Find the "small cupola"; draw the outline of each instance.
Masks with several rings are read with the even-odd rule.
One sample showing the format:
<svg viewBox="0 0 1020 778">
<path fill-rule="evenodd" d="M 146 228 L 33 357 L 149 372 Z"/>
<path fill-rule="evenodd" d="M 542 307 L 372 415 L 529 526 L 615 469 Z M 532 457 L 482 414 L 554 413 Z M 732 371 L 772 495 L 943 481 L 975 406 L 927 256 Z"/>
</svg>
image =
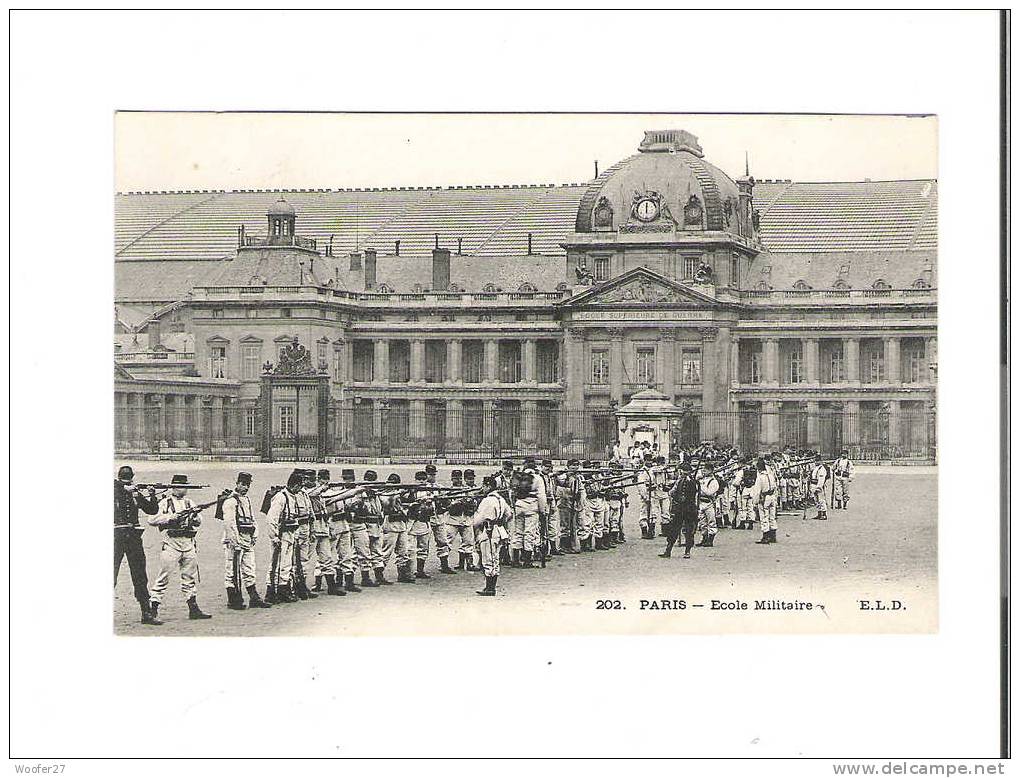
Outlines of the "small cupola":
<svg viewBox="0 0 1020 778">
<path fill-rule="evenodd" d="M 295 226 L 296 216 L 294 208 L 281 196 L 279 200 L 272 204 L 267 212 L 268 224 L 268 236 L 270 243 L 276 238 L 293 237 L 295 233 Z"/>
</svg>

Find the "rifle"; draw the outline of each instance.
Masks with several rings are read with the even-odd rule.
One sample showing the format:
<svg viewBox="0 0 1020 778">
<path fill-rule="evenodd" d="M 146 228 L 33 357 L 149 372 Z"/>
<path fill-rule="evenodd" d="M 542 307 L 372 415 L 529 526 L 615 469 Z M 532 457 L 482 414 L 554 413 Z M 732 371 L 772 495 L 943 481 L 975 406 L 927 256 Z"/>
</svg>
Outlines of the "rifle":
<svg viewBox="0 0 1020 778">
<path fill-rule="evenodd" d="M 193 490 L 209 488 L 209 485 L 201 484 L 176 484 L 154 483 L 135 483 L 123 486 L 127 491 L 132 492 L 144 489 L 151 489 L 155 491 L 161 492 L 173 489 Z"/>
</svg>

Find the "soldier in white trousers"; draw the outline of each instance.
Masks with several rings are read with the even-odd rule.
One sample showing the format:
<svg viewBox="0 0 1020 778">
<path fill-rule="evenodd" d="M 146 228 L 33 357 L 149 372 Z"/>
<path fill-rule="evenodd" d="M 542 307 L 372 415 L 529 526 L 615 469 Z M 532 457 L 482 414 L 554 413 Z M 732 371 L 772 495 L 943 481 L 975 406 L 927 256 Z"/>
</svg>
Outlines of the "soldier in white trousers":
<svg viewBox="0 0 1020 778">
<path fill-rule="evenodd" d="M 854 466 L 848 455 L 848 450 L 841 450 L 840 456 L 833 465 L 833 509 L 847 509 L 850 496 L 850 486 L 854 473 Z"/>
<path fill-rule="evenodd" d="M 471 519 L 473 512 L 471 508 L 471 498 L 451 498 L 446 517 L 446 523 L 451 551 L 454 542 L 457 541 L 459 561 L 456 569 L 471 572 L 476 570 L 473 562 L 475 541 Z M 465 488 L 463 472 L 455 468 L 451 473 L 451 486 L 456 489 Z M 471 474 L 473 482 L 474 470 L 468 470 Z"/>
<path fill-rule="evenodd" d="M 762 536 L 757 544 L 768 544 L 776 542 L 777 521 L 778 477 L 776 473 L 767 463 L 763 457 L 759 457 L 756 464 L 757 475 L 754 483 L 749 490 L 749 495 L 752 504 L 759 514 Z"/>
<path fill-rule="evenodd" d="M 515 508 L 511 539 L 511 565 L 515 567 L 533 568 L 534 553 L 540 544 L 540 515 L 548 513 L 548 504 L 544 480 L 539 473 L 536 462 L 532 457 L 524 460 L 523 470 L 515 479 Z"/>
<path fill-rule="evenodd" d="M 513 520 L 513 512 L 508 503 L 497 490 L 499 485 L 493 476 L 486 476 L 483 480 L 483 488 L 487 493 L 474 513 L 473 525 L 480 558 L 486 581 L 484 589 L 476 593 L 482 596 L 495 596 L 497 580 L 500 572 L 500 548 L 509 537 L 506 527 L 507 523 Z"/>
<path fill-rule="evenodd" d="M 272 547 L 271 562 L 267 577 L 267 600 L 271 603 L 292 603 L 298 601 L 291 588 L 291 576 L 293 569 L 295 533 L 298 527 L 297 513 L 299 509 L 297 497 L 305 481 L 299 473 L 295 472 L 290 475 L 286 488 L 278 490 L 271 498 L 267 513 L 267 528 Z"/>
<path fill-rule="evenodd" d="M 255 549 L 258 538 L 258 529 L 248 494 L 252 480 L 251 473 L 240 472 L 237 477 L 235 488 L 220 506 L 219 513 L 223 522 L 225 561 L 225 584 L 227 592 L 228 609 L 242 610 L 246 608 L 243 593 L 248 591 L 250 608 L 267 608 L 272 607 L 259 596 L 256 586 L 256 572 Z"/>
<path fill-rule="evenodd" d="M 171 488 L 171 494 L 161 502 L 159 512 L 149 520 L 149 524 L 160 528 L 164 535 L 161 553 L 161 566 L 160 571 L 150 591 L 150 610 L 153 617 L 158 617 L 158 609 L 172 574 L 179 573 L 182 592 L 188 605 L 190 619 L 206 619 L 211 617 L 200 610 L 197 601 L 197 585 L 200 577 L 195 537 L 201 522 L 194 503 L 187 496 L 187 488 Z M 189 483 L 186 475 L 173 475 L 170 485 L 185 486 Z"/>
<path fill-rule="evenodd" d="M 829 476 L 829 471 L 827 466 L 822 461 L 821 454 L 816 454 L 814 458 L 815 462 L 809 478 L 809 487 L 818 513 L 812 518 L 822 520 L 827 520 L 827 508 L 825 500 L 825 486 Z"/>
</svg>

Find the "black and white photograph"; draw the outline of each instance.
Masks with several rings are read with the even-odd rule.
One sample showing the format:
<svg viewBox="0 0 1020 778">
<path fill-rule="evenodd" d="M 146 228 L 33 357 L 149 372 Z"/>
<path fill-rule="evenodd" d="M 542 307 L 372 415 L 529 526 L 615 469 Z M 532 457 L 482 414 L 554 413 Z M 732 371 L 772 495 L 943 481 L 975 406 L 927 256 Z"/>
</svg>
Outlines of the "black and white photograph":
<svg viewBox="0 0 1020 778">
<path fill-rule="evenodd" d="M 381 778 L 394 774 L 648 774 L 687 769 L 694 775 L 1005 775 L 1011 753 L 1011 104 L 1009 11 L 892 10 L 167 9 L 13 10 L 9 13 L 8 524 L 9 762 L 15 774 L 86 777 L 240 770 L 248 777 L 348 769 Z"/>
<path fill-rule="evenodd" d="M 423 169 L 443 169 L 442 149 L 457 135 L 494 139 L 510 156 L 526 154 L 545 138 L 631 150 L 626 157 L 594 160 L 584 182 L 266 189 L 136 190 L 128 183 L 115 196 L 115 629 L 118 634 L 265 635 L 625 633 L 689 631 L 920 632 L 937 630 L 937 120 L 933 117 L 782 117 L 198 115 L 118 115 L 119 180 L 153 180 L 153 140 L 172 132 L 214 181 L 207 162 L 234 132 L 247 134 L 256 166 L 300 156 L 422 180 L 397 159 L 431 153 Z M 774 168 L 797 148 L 796 168 L 815 180 L 756 177 L 751 162 Z M 713 129 L 736 170 L 713 163 Z M 412 624 L 399 617 L 410 602 L 429 616 Z M 838 156 L 841 169 L 860 172 L 851 180 L 828 180 Z"/>
</svg>

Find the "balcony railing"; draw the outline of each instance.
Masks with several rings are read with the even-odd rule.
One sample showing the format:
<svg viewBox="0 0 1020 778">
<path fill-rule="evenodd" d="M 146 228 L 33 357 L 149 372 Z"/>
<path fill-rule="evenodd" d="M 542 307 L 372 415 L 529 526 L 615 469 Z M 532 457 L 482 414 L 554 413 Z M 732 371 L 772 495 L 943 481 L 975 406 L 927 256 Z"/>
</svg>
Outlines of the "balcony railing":
<svg viewBox="0 0 1020 778">
<path fill-rule="evenodd" d="M 294 235 L 252 236 L 245 235 L 243 244 L 248 247 L 283 246 L 292 246 L 313 251 L 317 250 L 317 240 Z"/>
<path fill-rule="evenodd" d="M 829 289 L 804 290 L 796 289 L 756 289 L 744 290 L 739 293 L 740 299 L 755 300 L 774 300 L 786 303 L 792 300 L 804 301 L 825 300 L 839 300 L 851 302 L 878 298 L 900 300 L 922 298 L 936 298 L 936 288 L 880 289 Z"/>
</svg>

